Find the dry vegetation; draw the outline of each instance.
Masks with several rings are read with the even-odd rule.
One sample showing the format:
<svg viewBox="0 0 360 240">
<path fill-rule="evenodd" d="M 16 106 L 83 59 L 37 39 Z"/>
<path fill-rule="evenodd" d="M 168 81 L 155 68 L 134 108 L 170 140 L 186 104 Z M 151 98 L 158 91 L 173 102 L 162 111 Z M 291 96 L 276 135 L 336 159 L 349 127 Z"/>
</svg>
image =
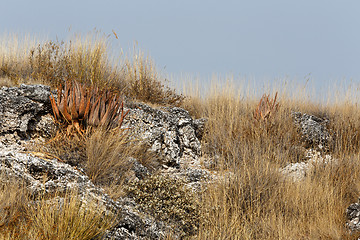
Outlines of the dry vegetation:
<svg viewBox="0 0 360 240">
<path fill-rule="evenodd" d="M 2 182 L 0 190 L 0 200 L 1 204 L 0 209 L 0 239 L 9 240 L 25 239 L 34 240 L 42 239 L 46 240 L 67 239 L 101 239 L 107 229 L 111 228 L 114 224 L 115 216 L 105 215 L 98 207 L 97 202 L 89 202 L 85 207 L 78 199 L 76 190 L 68 192 L 64 195 L 57 194 L 50 197 L 45 195 L 36 197 L 32 196 L 21 183 L 7 177 L 5 173 L 1 173 Z"/>
<path fill-rule="evenodd" d="M 276 113 L 266 121 L 254 121 L 252 114 L 258 103 L 239 99 L 236 94 L 229 92 L 232 88 L 228 86 L 221 91 L 215 92 L 204 101 L 204 116 L 208 117 L 207 132 L 203 141 L 206 154 L 216 154 L 221 156 L 215 166 L 225 173 L 230 171 L 234 174 L 221 182 L 213 185 L 205 192 L 202 198 L 203 213 L 206 217 L 202 223 L 197 238 L 202 239 L 356 239 L 356 236 L 349 236 L 347 229 L 344 227 L 346 207 L 352 202 L 356 201 L 359 194 L 360 180 L 359 152 L 356 138 L 359 134 L 360 112 L 354 105 L 342 104 L 340 108 L 329 105 L 322 108 L 309 102 L 294 103 L 289 99 L 283 98 L 279 103 L 279 107 Z M 303 156 L 295 146 L 301 147 L 300 138 L 294 128 L 290 113 L 291 109 L 322 115 L 326 113 L 332 121 L 329 128 L 335 138 L 335 146 L 331 154 L 341 160 L 335 164 L 320 165 L 302 182 L 285 181 L 278 170 L 285 163 L 303 161 Z"/>
<path fill-rule="evenodd" d="M 172 220 L 188 216 L 183 227 L 192 231 L 191 239 L 355 239 L 359 236 L 350 235 L 345 227 L 345 210 L 349 204 L 355 202 L 360 194 L 360 166 L 359 161 L 360 137 L 360 110 L 357 105 L 347 101 L 318 105 L 300 98 L 290 98 L 280 88 L 277 97 L 279 104 L 271 114 L 261 114 L 261 103 L 255 97 L 236 94 L 231 85 L 213 89 L 208 96 L 188 95 L 186 99 L 169 88 L 157 73 L 152 62 L 141 53 L 137 53 L 134 58 L 125 60 L 122 66 L 109 61 L 107 40 L 103 38 L 80 38 L 67 42 L 44 42 L 18 46 L 12 37 L 13 47 L 3 39 L 0 54 L 0 85 L 14 85 L 24 82 L 44 83 L 55 87 L 67 80 L 74 80 L 112 90 L 148 103 L 174 105 L 184 107 L 194 116 L 208 118 L 205 135 L 202 140 L 204 159 L 214 159 L 211 168 L 224 177 L 222 181 L 210 185 L 200 197 L 200 203 L 189 197 L 174 200 L 184 203 L 185 208 L 175 208 L 176 211 L 185 211 L 182 215 L 171 215 L 170 206 L 158 205 L 164 199 L 154 199 L 154 204 L 143 207 L 164 208 L 165 215 L 158 217 Z M 48 143 L 52 154 L 73 165 L 84 167 L 92 180 L 106 188 L 116 197 L 122 192 L 123 178 L 130 166 L 126 159 L 130 155 L 138 156 L 143 162 L 153 163 L 157 157 L 143 154 L 136 142 L 131 142 L 126 134 L 100 129 L 85 135 L 85 141 L 81 137 L 57 139 Z M 110 225 L 100 223 L 95 215 L 84 216 L 72 196 L 68 205 L 58 214 L 51 214 L 51 209 L 45 204 L 34 214 L 23 214 L 33 211 L 27 206 L 28 198 L 21 186 L 3 184 L 0 194 L 1 204 L 0 235 L 2 239 L 25 239 L 34 231 L 42 239 L 58 239 L 47 231 L 56 224 L 56 233 L 65 233 L 67 237 L 82 233 L 87 226 L 77 221 L 82 221 L 101 229 Z M 340 160 L 335 164 L 317 166 L 311 174 L 302 182 L 285 181 L 278 169 L 288 163 L 304 161 L 304 152 L 299 134 L 294 127 L 291 115 L 292 110 L 328 117 L 331 121 L 328 127 L 335 142 L 329 154 Z M 144 191 L 145 185 L 158 180 L 149 178 L 127 190 L 140 201 L 150 201 L 151 191 Z M 176 184 L 164 184 L 170 193 Z M 271 101 L 275 93 L 268 96 L 268 104 L 275 106 Z M 76 224 L 70 225 L 66 223 L 70 219 Z M 99 232 L 87 232 L 93 237 Z M 190 210 L 198 203 L 198 209 Z M 195 221 L 197 226 L 188 226 Z M 76 239 L 90 239 L 84 236 Z"/>
</svg>

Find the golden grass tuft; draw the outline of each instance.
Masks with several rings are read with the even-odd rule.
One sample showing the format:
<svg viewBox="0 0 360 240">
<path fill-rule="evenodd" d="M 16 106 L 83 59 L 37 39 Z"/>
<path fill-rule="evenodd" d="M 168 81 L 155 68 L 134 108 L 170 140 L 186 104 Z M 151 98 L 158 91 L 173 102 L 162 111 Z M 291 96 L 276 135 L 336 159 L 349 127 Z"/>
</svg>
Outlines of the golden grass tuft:
<svg viewBox="0 0 360 240">
<path fill-rule="evenodd" d="M 95 201 L 90 201 L 85 204 L 81 202 L 80 197 L 75 190 L 69 191 L 63 196 L 56 194 L 50 197 L 46 196 L 40 196 L 34 199 L 27 190 L 25 184 L 11 179 L 2 173 L 1 178 L 0 198 L 1 202 L 0 207 L 0 239 L 22 239 L 37 240 L 41 239 L 45 240 L 66 239 L 101 239 L 105 232 L 113 226 L 116 216 L 100 210 L 98 205 Z"/>
<path fill-rule="evenodd" d="M 99 128 L 94 130 L 90 137 L 86 141 L 85 145 L 86 147 L 86 154 L 87 158 L 85 164 L 87 174 L 93 182 L 108 185 L 115 182 L 121 183 L 125 176 L 127 171 L 131 168 L 131 163 L 128 158 L 135 152 L 134 148 L 131 144 L 129 133 L 122 129 L 116 129 L 109 131 Z"/>
<path fill-rule="evenodd" d="M 125 94 L 134 98 L 145 102 L 149 102 L 155 104 L 166 104 L 178 106 L 181 104 L 184 99 L 184 96 L 177 94 L 175 90 L 171 89 L 165 85 L 165 82 L 158 73 L 153 62 L 149 57 L 145 57 L 143 52 L 139 51 L 134 53 L 134 57 L 130 60 L 128 58 L 125 62 L 126 76 L 127 83 L 128 83 Z"/>
<path fill-rule="evenodd" d="M 101 210 L 96 202 L 92 202 L 82 203 L 75 190 L 66 193 L 62 199 L 60 196 L 50 199 L 42 198 L 29 208 L 28 214 L 31 218 L 32 227 L 29 232 L 33 232 L 31 235 L 37 239 L 60 239 L 100 239 L 106 233 L 104 232 L 114 226 L 116 216 L 106 213 L 105 210 Z"/>
<path fill-rule="evenodd" d="M 27 204 L 29 200 L 29 194 L 26 190 L 24 184 L 15 179 L 10 177 L 4 172 L 0 174 L 1 187 L 0 185 L 0 239 L 21 239 L 23 232 L 22 232 L 26 227 L 27 224 L 26 219 L 24 212 L 27 208 Z M 22 228 L 18 227 L 22 225 Z"/>
</svg>

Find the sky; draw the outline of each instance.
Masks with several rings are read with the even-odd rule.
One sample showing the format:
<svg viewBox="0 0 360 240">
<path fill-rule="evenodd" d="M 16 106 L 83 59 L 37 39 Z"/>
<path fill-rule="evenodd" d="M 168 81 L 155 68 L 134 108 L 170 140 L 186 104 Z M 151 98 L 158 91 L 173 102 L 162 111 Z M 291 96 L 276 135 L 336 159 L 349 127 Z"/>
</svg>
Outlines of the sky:
<svg viewBox="0 0 360 240">
<path fill-rule="evenodd" d="M 191 75 L 205 82 L 214 74 L 221 76 L 230 75 L 241 78 L 246 78 L 259 83 L 270 83 L 276 79 L 295 79 L 300 82 L 308 80 L 318 89 L 322 89 L 326 86 L 347 82 L 360 83 L 360 0 L 303 0 L 299 1 L 289 0 L 233 0 L 184 0 L 180 1 L 170 0 L 104 0 L 100 1 L 66 0 L 59 1 L 19 0 L 6 1 L 0 0 L 2 10 L 0 16 L 0 29 L 7 33 L 27 33 L 61 39 L 67 39 L 69 32 L 86 34 L 96 29 L 106 34 L 117 33 L 118 39 L 112 38 L 124 50 L 131 49 L 136 41 L 139 48 L 151 56 L 157 67 L 166 73 L 176 76 Z"/>
</svg>

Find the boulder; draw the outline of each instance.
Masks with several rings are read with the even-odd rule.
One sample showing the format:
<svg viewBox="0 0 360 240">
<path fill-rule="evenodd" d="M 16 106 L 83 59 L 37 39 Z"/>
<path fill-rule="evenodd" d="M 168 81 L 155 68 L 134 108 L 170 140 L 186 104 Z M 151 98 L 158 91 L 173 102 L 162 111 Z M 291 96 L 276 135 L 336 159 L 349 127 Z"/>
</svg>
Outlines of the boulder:
<svg viewBox="0 0 360 240">
<path fill-rule="evenodd" d="M 311 148 L 318 150 L 322 152 L 326 152 L 330 150 L 331 144 L 332 139 L 326 127 L 328 120 L 311 115 L 307 114 L 303 114 L 299 112 L 291 112 L 294 119 L 295 124 L 298 128 L 306 147 Z"/>
<path fill-rule="evenodd" d="M 349 229 L 354 232 L 359 232 L 360 230 L 360 203 L 358 202 L 350 205 L 346 210 L 347 224 L 346 224 Z"/>
<path fill-rule="evenodd" d="M 162 107 L 159 109 L 151 108 L 150 106 L 140 103 L 127 103 L 126 106 L 130 111 L 127 118 L 124 122 L 124 126 L 131 128 L 136 132 L 136 136 L 149 144 L 151 150 L 161 156 L 163 161 L 162 164 L 166 167 L 180 167 L 183 165 L 199 166 L 199 158 L 201 154 L 201 148 L 200 139 L 203 134 L 205 119 L 201 119 L 193 120 L 186 110 L 176 107 Z"/>
<path fill-rule="evenodd" d="M 327 154 L 325 155 L 318 151 L 311 149 L 309 149 L 305 151 L 305 155 L 306 161 L 295 163 L 291 163 L 282 168 L 280 168 L 280 172 L 283 174 L 286 179 L 290 179 L 294 181 L 301 181 L 313 171 L 315 166 L 324 165 L 331 163 L 335 163 L 338 161 L 331 156 L 332 155 Z"/>
<path fill-rule="evenodd" d="M 50 87 L 42 85 L 25 85 L 23 84 L 19 87 L 2 87 L 0 90 L 0 134 L 13 133 L 15 132 L 24 138 L 30 138 L 31 133 L 35 131 L 45 136 L 49 134 L 48 130 L 53 129 L 50 116 L 46 117 L 44 116 L 51 112 L 51 105 L 49 99 L 50 91 Z"/>
</svg>

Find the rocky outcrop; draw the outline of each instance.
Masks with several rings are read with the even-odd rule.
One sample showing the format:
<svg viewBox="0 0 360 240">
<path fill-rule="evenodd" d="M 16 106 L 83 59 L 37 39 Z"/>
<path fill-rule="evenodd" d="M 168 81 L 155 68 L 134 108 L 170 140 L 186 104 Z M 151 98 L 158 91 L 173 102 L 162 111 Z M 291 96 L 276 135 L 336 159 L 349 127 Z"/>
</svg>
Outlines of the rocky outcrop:
<svg viewBox="0 0 360 240">
<path fill-rule="evenodd" d="M 93 184 L 83 170 L 54 158 L 31 151 L 31 143 L 42 141 L 55 133 L 56 127 L 51 116 L 52 112 L 49 99 L 50 87 L 42 85 L 23 85 L 19 87 L 4 87 L 0 89 L 0 172 L 5 174 L 11 179 L 15 179 L 23 181 L 32 194 L 36 195 L 45 192 L 51 193 L 64 191 L 68 189 L 76 189 L 84 203 L 94 200 L 101 211 L 116 213 L 119 217 L 114 228 L 108 231 L 104 239 L 159 239 L 164 238 L 170 226 L 145 212 L 140 212 L 133 199 L 125 197 L 113 200 L 99 187 Z M 155 108 L 145 104 L 127 101 L 124 109 L 130 111 L 122 127 L 132 129 L 133 137 L 147 144 L 150 150 L 158 155 L 161 162 L 161 174 L 183 179 L 191 190 L 202 190 L 202 182 L 217 179 L 200 165 L 201 147 L 200 141 L 204 131 L 205 119 L 193 119 L 186 110 L 175 107 L 161 107 Z M 328 120 L 314 116 L 293 111 L 294 122 L 300 133 L 306 148 L 305 161 L 298 163 L 292 163 L 279 170 L 285 177 L 294 181 L 301 181 L 318 165 L 337 161 L 326 153 L 331 149 L 332 140 L 329 132 L 326 127 Z M 354 203 L 349 206 L 346 212 L 348 221 L 347 226 L 351 231 L 360 231 L 360 203 Z M 151 175 L 151 171 L 134 158 L 129 157 L 129 162 L 134 163 L 132 168 L 135 177 L 139 180 Z"/>
<path fill-rule="evenodd" d="M 329 120 L 321 118 L 311 115 L 305 113 L 295 112 L 291 112 L 292 116 L 294 120 L 294 124 L 297 128 L 301 136 L 302 144 L 305 149 L 304 156 L 305 158 L 303 162 L 291 163 L 284 167 L 280 169 L 280 172 L 287 178 L 297 181 L 303 180 L 313 169 L 314 166 L 321 164 L 327 164 L 335 161 L 330 154 L 327 154 L 330 149 L 332 143 L 332 139 L 326 127 L 329 121 Z M 296 146 L 293 147 L 296 149 Z"/>
<path fill-rule="evenodd" d="M 22 84 L 19 88 L 15 87 L 9 87 L 11 88 L 3 87 L 0 91 L 0 134 L 16 133 L 24 138 L 30 138 L 32 133 L 37 132 L 35 133 L 47 136 L 55 126 L 50 123 L 52 122 L 50 117 L 45 115 L 51 111 L 51 107 L 49 99 L 50 91 L 50 87 L 42 85 L 26 85 Z"/>
<path fill-rule="evenodd" d="M 43 194 L 44 192 L 61 194 L 63 191 L 76 189 L 83 203 L 96 202 L 99 211 L 106 212 L 110 212 L 119 216 L 116 226 L 106 234 L 106 239 L 158 239 L 164 236 L 163 230 L 165 225 L 157 221 L 152 217 L 144 213 L 140 213 L 136 208 L 135 203 L 129 199 L 124 198 L 117 201 L 113 201 L 99 188 L 94 185 L 85 174 L 77 169 L 55 159 L 48 159 L 40 157 L 35 157 L 30 154 L 3 150 L 0 150 L 0 171 L 10 179 L 15 179 L 25 183 L 28 189 L 34 195 Z"/>
<path fill-rule="evenodd" d="M 187 111 L 183 109 L 174 107 L 170 108 L 163 107 L 159 109 L 152 108 L 146 104 L 128 102 L 125 107 L 130 111 L 124 123 L 124 127 L 130 127 L 134 133 L 134 137 L 141 140 L 149 145 L 151 150 L 159 155 L 163 160 L 163 165 L 167 167 L 180 167 L 180 165 L 190 165 L 195 166 L 199 164 L 199 157 L 201 153 L 201 145 L 199 140 L 202 136 L 206 120 L 202 119 L 193 120 Z M 0 133 L 0 139 L 2 144 L 10 145 L 17 141 L 20 145 L 25 140 L 30 140 L 36 137 L 48 137 L 54 134 L 56 127 L 52 120 L 51 113 L 51 105 L 49 100 L 50 90 L 49 86 L 39 85 L 25 85 L 23 84 L 19 87 L 3 87 L 0 91 Z M 9 139 L 14 139 L 10 143 Z M 54 91 L 53 95 L 57 96 Z"/>
<path fill-rule="evenodd" d="M 130 110 L 127 120 L 124 122 L 126 126 L 133 128 L 137 134 L 135 136 L 139 136 L 150 145 L 152 151 L 163 157 L 163 165 L 170 167 L 178 167 L 182 164 L 198 164 L 198 159 L 201 153 L 201 145 L 199 139 L 202 137 L 205 120 L 203 119 L 193 120 L 187 111 L 183 109 L 175 107 L 171 108 L 167 107 L 163 107 L 159 109 L 155 109 L 140 103 L 127 103 L 126 105 Z"/>
<path fill-rule="evenodd" d="M 326 127 L 328 120 L 311 115 L 305 114 L 298 112 L 291 112 L 294 119 L 295 124 L 298 128 L 306 147 L 311 148 L 318 150 L 322 152 L 326 152 L 330 150 L 331 144 L 332 139 Z"/>
<path fill-rule="evenodd" d="M 83 201 L 96 201 L 101 209 L 119 214 L 118 222 L 114 228 L 106 234 L 106 239 L 160 239 L 165 236 L 164 231 L 168 228 L 165 223 L 156 220 L 146 213 L 138 211 L 133 200 L 126 198 L 121 198 L 114 201 L 104 193 L 102 189 L 94 185 L 82 170 L 48 156 L 32 152 L 30 143 L 42 141 L 53 135 L 57 126 L 53 123 L 51 105 L 49 100 L 50 88 L 42 85 L 22 85 L 18 87 L 4 87 L 0 89 L 0 171 L 12 178 L 25 182 L 28 189 L 35 195 L 44 192 L 57 192 L 76 188 Z M 207 172 L 200 167 L 199 158 L 201 151 L 200 139 L 203 131 L 205 119 L 193 120 L 187 111 L 180 108 L 166 108 L 156 109 L 141 103 L 129 103 L 125 106 L 130 112 L 124 123 L 124 127 L 131 127 L 134 133 L 134 137 L 141 140 L 149 145 L 151 150 L 161 156 L 164 170 L 170 173 L 175 173 L 180 177 L 186 178 L 189 183 L 198 183 Z M 150 174 L 149 170 L 133 159 L 134 164 L 133 168 L 135 176 L 140 179 Z"/>
</svg>

